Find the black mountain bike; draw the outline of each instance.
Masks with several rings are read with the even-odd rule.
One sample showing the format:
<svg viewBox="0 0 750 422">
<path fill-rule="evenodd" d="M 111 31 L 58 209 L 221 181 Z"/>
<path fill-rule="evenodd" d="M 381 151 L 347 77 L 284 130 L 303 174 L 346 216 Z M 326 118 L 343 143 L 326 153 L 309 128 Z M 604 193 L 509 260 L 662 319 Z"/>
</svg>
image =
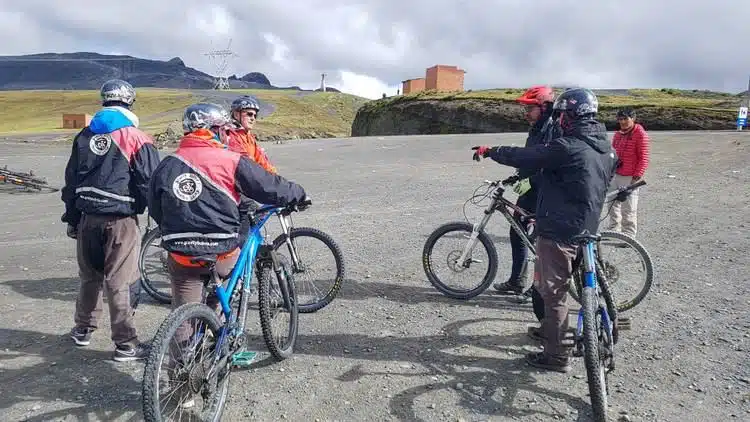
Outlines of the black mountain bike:
<svg viewBox="0 0 750 422">
<path fill-rule="evenodd" d="M 480 222 L 473 224 L 461 221 L 446 223 L 435 229 L 425 242 L 422 257 L 424 271 L 429 281 L 438 291 L 451 298 L 465 300 L 470 299 L 484 292 L 496 278 L 498 267 L 498 256 L 496 248 L 485 230 L 490 219 L 495 212 L 500 212 L 520 237 L 530 252 L 525 265 L 532 265 L 536 258 L 535 239 L 535 215 L 521 208 L 503 197 L 506 186 L 514 184 L 520 179 L 515 175 L 506 179 L 497 181 L 486 181 L 475 190 L 474 194 L 467 202 L 477 203 L 490 196 L 491 202 L 484 211 L 484 215 Z M 635 251 L 640 261 L 639 270 L 643 275 L 643 281 L 637 294 L 617 303 L 617 310 L 623 312 L 636 306 L 646 297 L 653 283 L 653 265 L 650 255 L 640 242 L 622 233 L 610 231 L 602 231 L 597 239 L 598 263 L 607 278 L 610 286 L 615 285 L 622 275 L 616 266 L 602 257 L 602 246 L 613 246 L 620 249 L 630 248 Z M 446 263 L 449 273 L 460 274 L 468 271 L 473 265 L 483 263 L 475 256 L 477 243 L 480 243 L 487 257 L 487 269 L 479 282 L 468 288 L 448 284 L 447 279 L 450 275 L 439 276 L 436 271 L 438 264 Z M 434 258 L 433 253 L 438 241 L 448 237 L 467 239 L 460 248 L 450 248 L 447 257 Z M 608 194 L 607 199 L 611 203 L 624 200 L 631 191 L 647 183 L 643 180 Z M 580 294 L 572 282 L 569 292 L 574 299 L 580 303 Z M 483 186 L 487 186 L 485 193 L 477 193 Z M 525 271 L 528 277 L 532 276 L 533 271 Z M 519 215 L 518 219 L 513 216 L 514 211 Z M 522 227 L 528 225 L 528 231 Z"/>
<path fill-rule="evenodd" d="M 341 249 L 330 235 L 318 229 L 309 227 L 294 227 L 290 214 L 277 214 L 283 232 L 273 242 L 274 250 L 280 254 L 279 258 L 285 261 L 294 276 L 299 303 L 298 302 L 299 313 L 313 313 L 329 305 L 340 291 L 345 275 L 345 263 Z M 172 299 L 169 279 L 167 273 L 167 253 L 161 246 L 161 233 L 158 226 L 153 226 L 149 223 L 143 236 L 138 264 L 143 288 L 148 294 L 160 303 L 169 304 Z M 322 269 L 318 264 L 319 260 L 307 253 L 300 254 L 300 247 L 297 242 L 323 242 L 325 258 L 332 258 L 332 262 Z"/>
</svg>

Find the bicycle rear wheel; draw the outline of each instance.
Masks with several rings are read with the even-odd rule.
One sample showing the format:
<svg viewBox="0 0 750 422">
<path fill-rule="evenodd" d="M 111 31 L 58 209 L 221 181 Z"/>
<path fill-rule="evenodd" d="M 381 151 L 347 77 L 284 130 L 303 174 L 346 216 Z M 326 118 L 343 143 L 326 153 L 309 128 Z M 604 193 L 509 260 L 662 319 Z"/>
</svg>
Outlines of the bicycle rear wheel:
<svg viewBox="0 0 750 422">
<path fill-rule="evenodd" d="M 607 280 L 612 296 L 616 297 L 617 311 L 622 312 L 632 309 L 643 301 L 652 287 L 654 276 L 653 264 L 649 253 L 642 244 L 630 236 L 615 231 L 602 231 L 601 239 L 597 248 L 597 266 L 601 268 Z M 608 248 L 612 248 L 612 252 L 623 252 L 627 250 L 635 251 L 636 260 L 633 264 L 636 274 L 640 276 L 637 282 L 627 284 L 623 279 L 633 271 L 623 271 L 623 265 L 617 266 L 613 259 L 608 259 L 606 252 Z M 569 292 L 573 299 L 580 303 L 580 292 L 575 286 L 580 283 L 572 283 Z M 628 295 L 623 292 L 633 287 L 637 293 Z M 574 272 L 574 276 L 580 276 L 581 274 Z"/>
<path fill-rule="evenodd" d="M 298 308 L 295 288 L 293 279 L 285 264 L 281 260 L 279 264 L 282 272 L 282 277 L 277 276 L 270 263 L 264 263 L 260 264 L 259 283 L 259 309 L 262 334 L 268 349 L 272 356 L 278 361 L 286 359 L 292 355 L 298 332 Z M 273 319 L 285 313 L 289 315 L 289 322 L 278 328 L 273 327 Z M 282 337 L 286 333 L 286 340 Z"/>
<path fill-rule="evenodd" d="M 198 303 L 189 303 L 178 308 L 170 313 L 160 326 L 152 341 L 152 349 L 146 361 L 142 383 L 142 399 L 144 419 L 150 422 L 170 420 L 172 414 L 178 420 L 196 418 L 200 420 L 216 422 L 220 421 L 227 400 L 231 366 L 227 364 L 227 358 L 220 360 L 223 364 L 219 369 L 214 366 L 214 359 L 217 349 L 227 349 L 216 344 L 220 336 L 222 325 L 217 314 L 204 304 Z M 194 332 L 188 336 L 186 340 L 178 343 L 174 337 L 180 327 Z M 203 405 L 202 411 L 197 408 L 195 400 L 200 400 Z M 165 407 L 172 402 L 177 402 L 174 410 Z M 173 391 L 161 392 L 161 386 L 169 387 Z M 190 324 L 190 320 L 197 320 L 198 324 Z M 161 401 L 166 402 L 163 409 Z M 208 373 L 214 374 L 207 379 Z M 165 371 L 160 370 L 166 364 Z"/>
<path fill-rule="evenodd" d="M 473 225 L 465 222 L 450 222 L 440 226 L 429 236 L 424 245 L 422 257 L 423 268 L 429 281 L 438 291 L 451 298 L 464 300 L 472 298 L 484 292 L 494 280 L 497 272 L 498 260 L 496 248 L 485 232 L 478 233 L 477 239 L 487 253 L 488 268 L 481 277 L 479 283 L 468 289 L 462 289 L 450 286 L 437 275 L 434 270 L 435 263 L 447 261 L 449 269 L 456 273 L 461 273 L 469 269 L 473 263 L 482 262 L 473 258 L 477 244 L 469 257 L 469 262 L 465 263 L 457 262 L 473 231 Z M 433 251 L 438 240 L 450 234 L 462 239 L 446 257 L 433 258 Z"/>
<path fill-rule="evenodd" d="M 597 292 L 594 288 L 586 287 L 582 291 L 583 323 L 584 357 L 591 403 L 595 421 L 607 421 L 607 374 L 604 361 L 606 357 L 602 346 L 603 338 L 602 314 L 599 308 Z"/>
<path fill-rule="evenodd" d="M 340 248 L 330 235 L 318 229 L 306 227 L 300 227 L 290 229 L 290 239 L 299 263 L 294 262 L 288 243 L 280 243 L 276 250 L 278 254 L 285 257 L 294 276 L 295 287 L 298 303 L 299 313 L 313 313 L 329 305 L 339 292 L 345 275 L 345 265 L 342 252 Z M 318 269 L 316 257 L 302 251 L 298 244 L 301 239 L 322 242 L 324 249 L 323 255 L 331 254 L 333 259 L 331 263 L 335 269 L 328 274 L 315 275 L 320 271 L 330 270 L 324 262 Z M 286 252 L 282 255 L 281 250 Z"/>
<path fill-rule="evenodd" d="M 170 304 L 172 300 L 171 291 L 166 265 L 166 251 L 161 248 L 161 233 L 159 227 L 155 227 L 143 237 L 138 264 L 140 274 L 141 284 L 148 294 L 157 301 L 163 304 Z M 166 278 L 167 282 L 159 283 L 156 279 L 160 276 Z M 147 262 L 152 255 L 157 259 L 152 262 Z"/>
</svg>

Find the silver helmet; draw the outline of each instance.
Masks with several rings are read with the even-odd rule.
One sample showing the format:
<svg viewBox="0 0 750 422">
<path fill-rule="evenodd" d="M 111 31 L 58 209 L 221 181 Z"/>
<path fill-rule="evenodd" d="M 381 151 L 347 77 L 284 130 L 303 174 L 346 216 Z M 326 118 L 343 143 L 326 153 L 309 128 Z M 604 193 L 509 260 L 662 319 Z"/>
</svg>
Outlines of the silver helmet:
<svg viewBox="0 0 750 422">
<path fill-rule="evenodd" d="M 112 102 L 120 102 L 130 106 L 135 102 L 136 96 L 135 90 L 131 84 L 123 80 L 117 79 L 113 79 L 105 82 L 100 89 L 100 95 L 103 103 Z"/>
<path fill-rule="evenodd" d="M 254 110 L 257 112 L 260 110 L 260 106 L 256 98 L 248 95 L 244 95 L 234 100 L 231 105 L 231 111 Z"/>
<path fill-rule="evenodd" d="M 187 107 L 183 116 L 183 127 L 185 134 L 201 128 L 206 129 L 210 129 L 227 125 L 230 121 L 229 113 L 222 106 L 212 103 L 197 103 Z"/>
</svg>

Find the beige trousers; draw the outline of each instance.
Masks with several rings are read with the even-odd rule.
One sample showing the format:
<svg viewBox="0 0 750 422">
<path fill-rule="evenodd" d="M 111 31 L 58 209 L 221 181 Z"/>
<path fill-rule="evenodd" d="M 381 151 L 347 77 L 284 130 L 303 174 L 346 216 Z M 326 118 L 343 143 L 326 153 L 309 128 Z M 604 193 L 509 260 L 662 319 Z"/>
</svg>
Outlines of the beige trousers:
<svg viewBox="0 0 750 422">
<path fill-rule="evenodd" d="M 617 231 L 635 238 L 637 230 L 637 213 L 638 195 L 640 188 L 633 191 L 624 202 L 614 201 L 611 208 L 610 215 L 610 223 L 607 230 Z M 610 192 L 622 187 L 632 184 L 632 177 L 615 174 L 610 186 Z M 605 204 L 604 212 L 608 211 L 609 205 Z"/>
</svg>

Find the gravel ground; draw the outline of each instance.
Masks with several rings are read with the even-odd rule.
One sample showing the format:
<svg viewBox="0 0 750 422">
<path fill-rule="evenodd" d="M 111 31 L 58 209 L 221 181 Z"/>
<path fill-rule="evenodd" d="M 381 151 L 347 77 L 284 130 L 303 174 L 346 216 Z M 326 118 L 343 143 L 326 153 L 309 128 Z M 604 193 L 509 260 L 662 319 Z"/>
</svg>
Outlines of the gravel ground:
<svg viewBox="0 0 750 422">
<path fill-rule="evenodd" d="M 277 364 L 264 352 L 252 369 L 236 371 L 224 420 L 356 420 L 453 421 L 510 420 L 528 421 L 589 420 L 589 403 L 582 359 L 576 359 L 570 374 L 542 373 L 523 364 L 523 354 L 538 347 L 524 334 L 534 320 L 530 308 L 489 292 L 465 303 L 442 297 L 428 284 L 421 268 L 421 250 L 426 237 L 439 223 L 463 219 L 462 205 L 482 180 L 508 176 L 512 170 L 491 162 L 473 163 L 470 145 L 523 143 L 523 134 L 369 138 L 304 141 L 266 147 L 282 173 L 304 184 L 316 203 L 294 219 L 297 225 L 315 226 L 333 235 L 347 255 L 347 279 L 340 297 L 318 314 L 303 314 L 295 357 Z M 611 413 L 613 420 L 652 421 L 750 420 L 750 314 L 750 287 L 746 270 L 750 253 L 749 172 L 750 134 L 729 132 L 654 133 L 649 185 L 641 191 L 639 238 L 653 255 L 657 282 L 645 301 L 629 313 L 633 326 L 617 345 L 618 367 L 612 377 Z M 141 420 L 141 363 L 118 364 L 111 360 L 108 315 L 88 348 L 75 348 L 66 334 L 70 328 L 77 289 L 74 243 L 64 235 L 59 194 L 0 194 L 0 398 L 2 421 Z M 20 170 L 33 169 L 60 185 L 68 148 L 60 144 L 0 143 L 0 165 Z M 141 337 L 149 340 L 169 310 L 147 299 L 135 315 Z M 504 280 L 508 273 L 507 225 L 496 219 L 490 224 L 502 262 L 498 278 Z M 251 313 L 249 335 L 258 340 L 257 313 Z"/>
</svg>

